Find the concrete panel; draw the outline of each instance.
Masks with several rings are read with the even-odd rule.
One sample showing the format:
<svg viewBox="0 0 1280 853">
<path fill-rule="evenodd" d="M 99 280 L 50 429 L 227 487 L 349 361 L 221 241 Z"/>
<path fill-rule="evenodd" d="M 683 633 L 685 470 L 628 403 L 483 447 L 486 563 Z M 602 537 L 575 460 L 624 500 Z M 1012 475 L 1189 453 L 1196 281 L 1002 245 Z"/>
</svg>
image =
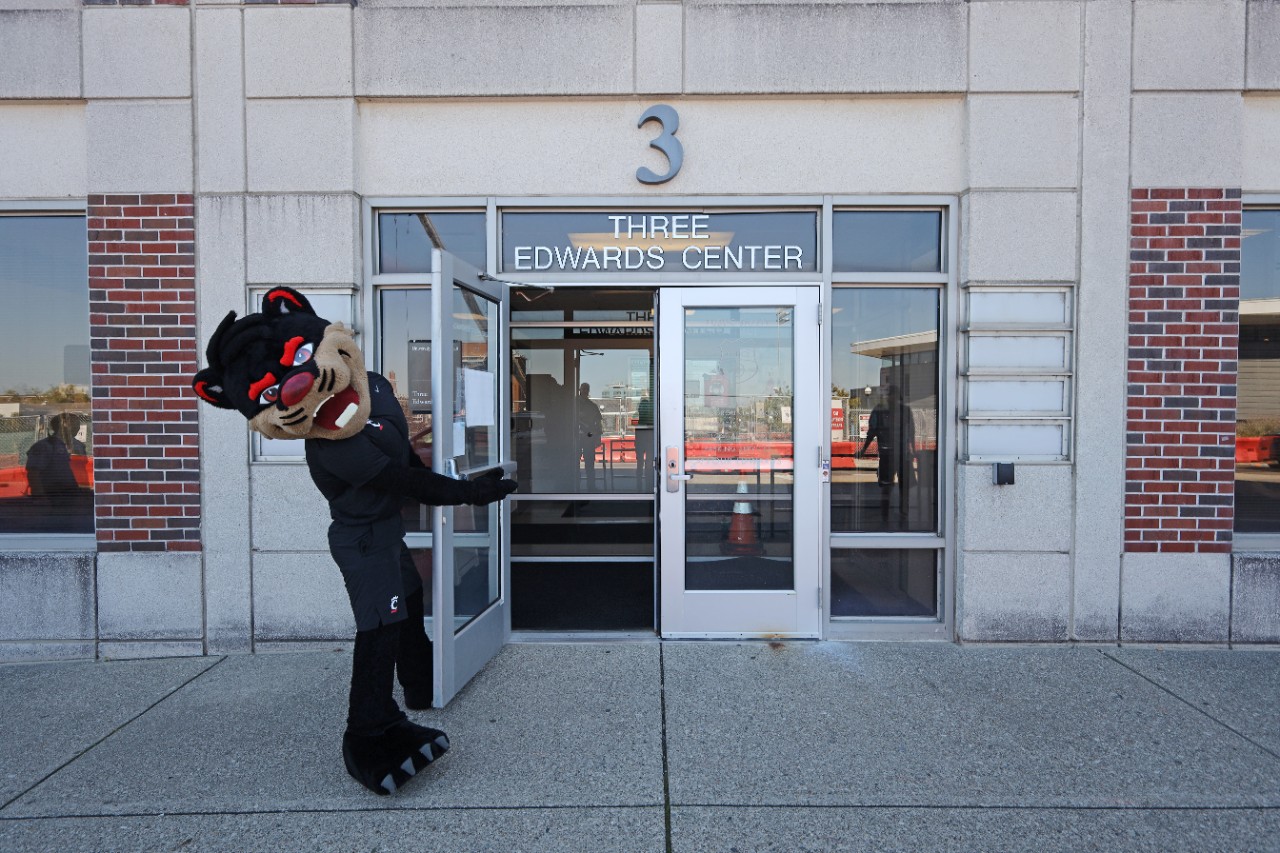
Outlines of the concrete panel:
<svg viewBox="0 0 1280 853">
<path fill-rule="evenodd" d="M 45 11 L 0 9 L 0 98 L 78 98 L 81 94 L 80 12 L 78 7 L 72 11 Z"/>
<path fill-rule="evenodd" d="M 1121 552 L 1123 548 L 1124 421 L 1126 401 L 1125 375 L 1115 367 L 1124 362 L 1127 342 L 1127 294 L 1129 203 L 1129 106 L 1131 6 L 1128 0 L 1103 0 L 1086 4 L 1085 40 L 1086 60 L 1083 98 L 1080 283 L 1076 292 L 1077 304 L 1074 432 L 1077 510 L 1074 514 L 1073 618 L 1072 637 L 1077 640 L 1114 642 L 1118 637 Z"/>
<path fill-rule="evenodd" d="M 86 639 L 92 640 L 95 636 L 94 605 L 94 554 L 64 552 L 60 553 L 0 553 L 0 641 L 32 641 Z"/>
<path fill-rule="evenodd" d="M 214 660 L 115 663 L 65 662 L 0 668 L 0 717 L 4 722 L 5 747 L 0 752 L 0 801 L 6 804 L 98 742 L 107 737 L 193 677 L 214 664 Z M 0 848 L 11 849 L 0 834 Z"/>
<path fill-rule="evenodd" d="M 90 193 L 113 192 L 188 192 L 193 185 L 191 106 L 189 101 L 170 102 L 91 101 L 86 107 L 88 146 L 88 188 Z"/>
<path fill-rule="evenodd" d="M 253 561 L 253 597 L 255 641 L 353 639 L 356 627 L 340 571 L 327 550 L 290 553 L 256 552 Z"/>
<path fill-rule="evenodd" d="M 976 95 L 969 98 L 969 155 L 970 185 L 974 188 L 1074 188 L 1078 180 L 1080 100 L 1076 97 L 1061 95 Z"/>
<path fill-rule="evenodd" d="M 245 188 L 245 152 L 244 87 L 242 49 L 242 12 L 238 9 L 206 9 L 196 11 L 195 54 L 197 147 L 197 185 L 200 192 L 243 192 Z"/>
<path fill-rule="evenodd" d="M 350 100 L 307 100 L 249 101 L 247 110 L 248 174 L 249 189 L 253 192 L 336 192 L 352 190 L 354 182 L 352 161 L 354 106 Z"/>
<path fill-rule="evenodd" d="M 632 6 L 511 7 L 505 6 L 421 9 L 409 8 L 367 8 L 358 5 L 354 11 L 356 96 L 440 96 L 558 94 L 619 94 L 633 91 L 634 16 Z"/>
<path fill-rule="evenodd" d="M 963 92 L 966 78 L 966 8 L 954 4 L 870 5 L 855 4 L 727 5 L 687 5 L 686 10 L 686 91 L 702 93 L 808 92 Z"/>
<path fill-rule="evenodd" d="M 1232 610 L 1231 640 L 1236 643 L 1280 643 L 1280 556 L 1273 554 L 1238 554 L 1233 555 Z"/>
<path fill-rule="evenodd" d="M 98 557 L 98 615 L 99 637 L 104 640 L 168 641 L 173 640 L 199 640 L 203 633 L 203 606 L 201 584 L 201 555 L 197 553 L 100 553 Z"/>
<path fill-rule="evenodd" d="M 290 195 L 250 197 L 247 201 L 247 273 L 249 282 L 255 284 L 287 283 L 300 285 L 329 283 L 350 284 L 357 279 L 358 211 L 356 198 L 346 194 L 327 195 Z"/>
<path fill-rule="evenodd" d="M 1240 186 L 1242 171 L 1243 99 L 1237 94 L 1142 94 L 1133 97 L 1132 183 L 1134 187 Z"/>
<path fill-rule="evenodd" d="M 248 430 L 241 415 L 201 405 L 199 410 L 200 424 L 202 525 L 208 649 L 213 653 L 242 652 L 251 649 L 251 562 L 248 447 Z M 244 246 L 244 199 L 239 197 L 201 196 L 197 198 L 197 274 L 199 339 L 201 349 L 228 310 L 244 313 L 245 275 Z"/>
<path fill-rule="evenodd" d="M 191 97 L 191 12 L 186 8 L 154 6 L 138 8 L 85 9 L 83 19 L 85 96 L 89 98 L 136 98 Z"/>
<path fill-rule="evenodd" d="M 1068 554 L 964 552 L 960 556 L 958 571 L 957 631 L 959 639 L 970 641 L 1012 641 L 1061 642 L 1067 640 L 1071 598 L 1071 560 Z"/>
<path fill-rule="evenodd" d="M 0 186 L 5 196 L 13 198 L 35 197 L 48 198 L 64 197 L 81 198 L 87 194 L 87 152 L 85 110 L 81 104 L 6 104 L 0 107 L 0 150 L 5 153 L 0 159 Z"/>
<path fill-rule="evenodd" d="M 95 658 L 97 645 L 96 640 L 83 641 L 0 642 L 0 663 L 8 663 L 38 661 L 65 661 Z"/>
<path fill-rule="evenodd" d="M 1280 770 L 1273 756 L 1093 649 L 999 648 L 934 644 L 781 643 L 666 643 L 663 648 L 669 790 L 671 804 L 789 806 L 929 806 L 1093 808 L 1272 804 Z M 804 835 L 772 849 L 827 851 L 833 846 Z M 1011 847 L 968 839 L 941 846 L 945 850 L 993 850 Z M 918 849 L 938 849 L 901 829 L 901 842 Z M 1042 850 L 1043 839 L 1035 836 L 1012 850 Z M 855 831 L 847 834 L 858 850 L 875 850 Z M 741 850 L 768 850 L 770 846 L 753 841 Z M 1105 849 L 1131 849 L 1120 839 Z"/>
<path fill-rule="evenodd" d="M 1260 96 L 1243 98 L 1243 146 L 1242 187 L 1245 192 L 1280 192 L 1280 97 Z"/>
<path fill-rule="evenodd" d="M 1280 52 L 1273 47 L 1280 42 L 1280 4 L 1272 0 L 1249 0 L 1247 12 L 1246 87 L 1250 89 L 1280 90 Z"/>
<path fill-rule="evenodd" d="M 963 551 L 1012 552 L 1068 552 L 1072 543 L 1071 519 L 1073 502 L 1072 468 L 1066 465 L 1016 465 L 1016 484 L 1008 486 L 993 486 L 990 465 L 963 465 L 958 466 L 959 518 L 958 544 Z"/>
<path fill-rule="evenodd" d="M 328 551 L 327 533 L 330 520 L 328 505 L 311 480 L 305 464 L 261 463 L 251 466 L 253 547 L 257 551 Z"/>
<path fill-rule="evenodd" d="M 244 18 L 245 62 L 245 94 L 249 97 L 322 97 L 349 96 L 353 94 L 352 53 L 352 10 L 345 5 L 338 7 L 246 8 Z"/>
<path fill-rule="evenodd" d="M 656 133 L 654 126 L 635 127 L 644 106 L 633 101 L 570 101 L 552 102 L 457 101 L 418 103 L 359 103 L 357 191 L 371 195 L 448 194 L 570 195 L 632 194 L 643 188 L 634 175 L 640 165 L 665 172 L 665 159 L 647 146 Z M 960 192 L 965 186 L 964 106 L 961 98 L 841 100 L 670 100 L 682 117 L 678 135 L 686 154 L 684 169 L 661 190 L 673 193 L 752 193 Z"/>
<path fill-rule="evenodd" d="M 5 819 L 36 815 L 241 814 L 252 812 L 348 813 L 387 806 L 423 813 L 445 808 L 619 806 L 663 808 L 663 774 L 659 647 L 654 643 L 507 646 L 445 710 L 413 714 L 418 723 L 446 730 L 453 744 L 450 754 L 388 800 L 378 800 L 346 775 L 339 753 L 352 662 L 348 652 L 233 656 L 152 709 L 5 810 Z M 429 849 L 475 849 L 474 841 L 437 847 L 433 839 Z M 391 845 L 402 850 L 406 839 L 398 822 Z M 561 848 L 597 850 L 597 844 Z M 530 849 L 520 841 L 505 849 Z"/>
<path fill-rule="evenodd" d="M 1226 642 L 1228 638 L 1228 622 L 1231 557 L 1225 554 L 1125 553 L 1122 561 L 1121 640 L 1129 642 Z"/>
<path fill-rule="evenodd" d="M 684 36 L 683 21 L 684 15 L 683 6 L 676 4 L 643 4 L 636 7 L 635 89 L 637 93 L 677 93 L 683 91 L 683 52 Z"/>
<path fill-rule="evenodd" d="M 1172 3 L 1167 0 L 1136 0 L 1133 13 L 1133 88 L 1137 90 L 1240 89 L 1244 82 L 1245 0 L 1182 0 Z"/>
<path fill-rule="evenodd" d="M 968 279 L 974 281 L 1073 281 L 1077 275 L 1077 194 L 1068 192 L 974 192 L 969 195 Z"/>
<path fill-rule="evenodd" d="M 59 853 L 102 853 L 106 851 L 188 849 L 192 851 L 291 850 L 304 838 L 323 839 L 321 850 L 369 850 L 371 840 L 386 836 L 390 824 L 400 839 L 429 839 L 429 849 L 489 853 L 560 853 L 589 850 L 593 853 L 657 853 L 664 850 L 665 814 L 663 806 L 615 808 L 596 807 L 541 809 L 515 808 L 457 809 L 435 808 L 417 811 L 394 807 L 368 809 L 353 798 L 350 810 L 337 813 L 287 812 L 270 814 L 158 815 L 99 818 L 80 817 L 7 820 L 0 824 L 0 843 L 8 853 L 48 853 L 50 836 L 57 836 Z M 417 784 L 430 790 L 437 782 L 433 777 Z M 1220 820 L 1208 822 L 1204 831 L 1229 823 Z M 344 781 L 326 776 L 325 782 L 340 785 Z M 1233 840 L 1237 833 L 1218 836 Z"/>
<path fill-rule="evenodd" d="M 976 2 L 970 4 L 969 43 L 970 56 L 969 83 L 970 91 L 1076 91 L 1080 85 L 1080 52 L 1082 4 L 1071 0 L 1018 0 L 1018 2 Z"/>
</svg>

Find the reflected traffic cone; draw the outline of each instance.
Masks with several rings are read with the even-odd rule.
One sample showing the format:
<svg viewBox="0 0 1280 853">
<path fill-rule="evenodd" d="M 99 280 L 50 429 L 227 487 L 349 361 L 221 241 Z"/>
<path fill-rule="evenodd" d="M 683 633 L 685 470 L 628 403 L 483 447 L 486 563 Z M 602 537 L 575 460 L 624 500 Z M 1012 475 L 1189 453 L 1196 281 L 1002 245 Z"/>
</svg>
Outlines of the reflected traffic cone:
<svg viewBox="0 0 1280 853">
<path fill-rule="evenodd" d="M 734 501 L 731 520 L 726 540 L 722 545 L 722 551 L 727 554 L 739 556 L 756 555 L 762 553 L 763 549 L 756 536 L 752 505 L 748 500 Z M 740 480 L 736 494 L 743 495 L 749 494 L 746 480 Z"/>
</svg>

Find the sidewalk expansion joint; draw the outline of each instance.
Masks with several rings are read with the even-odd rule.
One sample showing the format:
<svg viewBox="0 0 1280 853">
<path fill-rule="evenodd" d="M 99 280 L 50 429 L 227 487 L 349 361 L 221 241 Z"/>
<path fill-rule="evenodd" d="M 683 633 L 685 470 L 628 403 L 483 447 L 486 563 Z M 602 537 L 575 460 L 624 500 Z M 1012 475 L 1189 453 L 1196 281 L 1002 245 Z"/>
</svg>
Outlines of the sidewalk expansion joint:
<svg viewBox="0 0 1280 853">
<path fill-rule="evenodd" d="M 670 792 L 666 697 L 665 696 L 665 667 L 664 644 L 660 642 L 659 647 L 661 731 L 661 739 L 663 778 L 664 817 L 665 847 L 666 853 L 674 853 L 674 849 L 672 837 L 672 806 Z"/>
<path fill-rule="evenodd" d="M 544 805 L 485 805 L 479 806 L 457 805 L 354 806 L 348 807 L 287 809 L 281 808 L 255 810 L 239 809 L 228 809 L 201 811 L 166 809 L 148 811 L 95 812 L 0 816 L 0 822 L 41 821 L 72 819 L 87 819 L 174 817 L 271 816 L 345 814 L 373 814 L 391 812 L 429 813 L 434 812 L 488 812 L 602 810 L 614 811 L 633 810 L 650 810 L 662 807 L 662 803 L 655 802 L 646 804 L 608 805 L 582 805 L 566 804 Z"/>
<path fill-rule="evenodd" d="M 1105 651 L 1099 651 L 1103 656 L 1146 681 L 1161 691 L 1231 732 L 1276 760 L 1280 760 L 1280 754 L 1190 701 L 1174 692 L 1169 688 Z"/>
<path fill-rule="evenodd" d="M 773 804 L 749 803 L 690 803 L 673 803 L 673 809 L 699 809 L 808 810 L 865 811 L 880 810 L 955 811 L 959 812 L 1008 811 L 1038 812 L 1043 811 L 1103 812 L 1235 812 L 1280 811 L 1280 803 L 1269 805 L 1127 805 L 983 804 L 860 803 L 856 804 L 823 803 Z"/>
<path fill-rule="evenodd" d="M 0 805 L 0 812 L 36 789 L 46 781 L 158 706 L 163 702 L 212 670 L 226 659 L 224 655 L 168 691 L 142 710 L 112 729 L 95 741 L 77 752 L 28 787 Z"/>
</svg>

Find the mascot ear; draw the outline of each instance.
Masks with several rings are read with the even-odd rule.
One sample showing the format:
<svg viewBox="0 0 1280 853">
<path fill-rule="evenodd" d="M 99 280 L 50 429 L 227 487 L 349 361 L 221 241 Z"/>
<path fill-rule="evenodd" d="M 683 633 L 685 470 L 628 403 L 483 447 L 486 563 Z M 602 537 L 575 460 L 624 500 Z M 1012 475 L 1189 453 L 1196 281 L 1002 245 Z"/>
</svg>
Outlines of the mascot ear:
<svg viewBox="0 0 1280 853">
<path fill-rule="evenodd" d="M 292 288 L 280 286 L 272 289 L 264 295 L 262 303 L 262 313 L 268 317 L 272 317 L 290 313 L 302 313 L 315 315 L 315 311 L 305 296 Z"/>
<path fill-rule="evenodd" d="M 192 388 L 197 395 L 207 402 L 219 408 L 234 409 L 223 387 L 220 373 L 212 368 L 205 368 L 197 373 L 192 382 Z"/>
</svg>

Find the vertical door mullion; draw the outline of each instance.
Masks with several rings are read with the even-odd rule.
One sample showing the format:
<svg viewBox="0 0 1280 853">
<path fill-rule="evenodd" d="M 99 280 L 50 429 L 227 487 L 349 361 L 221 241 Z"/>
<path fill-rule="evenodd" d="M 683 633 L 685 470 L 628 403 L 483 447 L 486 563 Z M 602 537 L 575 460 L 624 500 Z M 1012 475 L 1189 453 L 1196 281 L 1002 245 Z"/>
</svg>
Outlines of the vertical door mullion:
<svg viewBox="0 0 1280 853">
<path fill-rule="evenodd" d="M 446 254 L 435 249 L 431 293 L 432 313 L 432 468 L 438 474 L 449 475 L 449 462 L 454 455 L 452 426 L 454 396 L 452 362 L 453 331 L 450 294 L 452 287 L 452 262 Z M 453 507 L 438 506 L 433 508 L 433 571 L 432 575 L 435 676 L 435 705 L 442 708 L 455 691 L 454 654 Z"/>
</svg>

